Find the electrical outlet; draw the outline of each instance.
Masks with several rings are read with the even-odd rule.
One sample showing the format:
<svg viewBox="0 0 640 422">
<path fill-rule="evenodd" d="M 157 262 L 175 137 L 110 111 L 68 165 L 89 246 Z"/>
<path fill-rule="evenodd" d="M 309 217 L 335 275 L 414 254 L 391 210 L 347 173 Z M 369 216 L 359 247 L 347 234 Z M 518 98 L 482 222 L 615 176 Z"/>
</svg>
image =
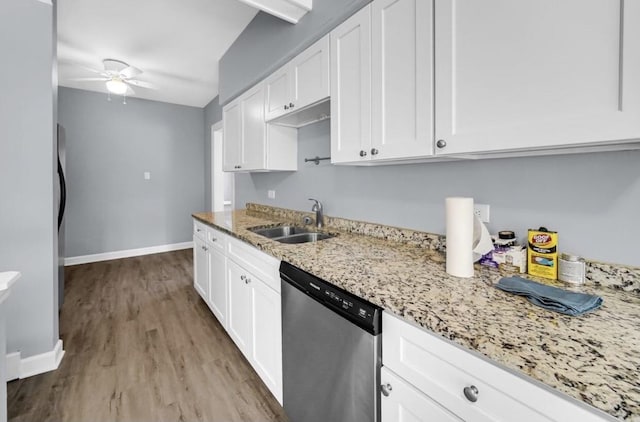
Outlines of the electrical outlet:
<svg viewBox="0 0 640 422">
<path fill-rule="evenodd" d="M 147 171 L 145 173 L 144 171 L 143 177 L 144 175 L 144 180 L 150 180 L 151 176 L 151 173 Z"/>
<path fill-rule="evenodd" d="M 268 190 L 268 198 L 271 199 L 275 199 L 276 194 L 275 190 Z"/>
<path fill-rule="evenodd" d="M 487 204 L 474 204 L 474 214 L 479 218 L 481 222 L 485 223 L 489 223 L 490 221 L 490 206 Z"/>
</svg>

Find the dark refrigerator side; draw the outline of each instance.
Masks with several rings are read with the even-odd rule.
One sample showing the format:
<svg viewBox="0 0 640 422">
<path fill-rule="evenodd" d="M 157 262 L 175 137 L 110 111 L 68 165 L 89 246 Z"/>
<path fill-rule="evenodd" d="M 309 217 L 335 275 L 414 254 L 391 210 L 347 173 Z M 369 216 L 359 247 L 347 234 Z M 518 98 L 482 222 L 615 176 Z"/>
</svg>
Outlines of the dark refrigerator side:
<svg viewBox="0 0 640 422">
<path fill-rule="evenodd" d="M 64 268 L 65 246 L 65 227 L 64 216 L 66 205 L 66 188 L 65 169 L 66 165 L 65 142 L 65 128 L 58 124 L 57 129 L 57 164 L 58 186 L 58 208 L 57 212 L 58 232 L 58 312 L 61 308 L 64 300 Z"/>
</svg>

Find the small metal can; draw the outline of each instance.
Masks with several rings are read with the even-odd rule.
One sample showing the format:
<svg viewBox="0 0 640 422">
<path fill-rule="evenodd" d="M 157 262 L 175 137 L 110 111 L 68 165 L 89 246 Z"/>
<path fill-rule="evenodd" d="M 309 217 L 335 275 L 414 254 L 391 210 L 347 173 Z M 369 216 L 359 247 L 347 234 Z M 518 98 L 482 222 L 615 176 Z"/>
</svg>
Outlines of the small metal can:
<svg viewBox="0 0 640 422">
<path fill-rule="evenodd" d="M 561 281 L 574 284 L 585 284 L 586 265 L 585 261 L 581 257 L 564 253 L 560 255 L 558 262 L 558 279 Z"/>
</svg>

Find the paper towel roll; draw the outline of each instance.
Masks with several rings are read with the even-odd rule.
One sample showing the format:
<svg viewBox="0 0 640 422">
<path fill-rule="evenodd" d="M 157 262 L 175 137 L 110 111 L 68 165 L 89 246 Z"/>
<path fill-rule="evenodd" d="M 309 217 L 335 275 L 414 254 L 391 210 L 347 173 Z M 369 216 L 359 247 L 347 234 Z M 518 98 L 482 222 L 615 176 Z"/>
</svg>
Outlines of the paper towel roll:
<svg viewBox="0 0 640 422">
<path fill-rule="evenodd" d="M 474 273 L 473 263 L 493 249 L 493 244 L 489 233 L 486 227 L 474 214 L 474 202 L 472 198 L 455 197 L 457 198 L 446 198 L 446 273 L 459 277 L 473 277 Z"/>
<path fill-rule="evenodd" d="M 457 277 L 471 277 L 474 275 L 473 262 L 473 255 L 474 211 L 473 213 L 474 203 L 473 198 L 457 197 L 446 198 L 446 272 Z"/>
</svg>

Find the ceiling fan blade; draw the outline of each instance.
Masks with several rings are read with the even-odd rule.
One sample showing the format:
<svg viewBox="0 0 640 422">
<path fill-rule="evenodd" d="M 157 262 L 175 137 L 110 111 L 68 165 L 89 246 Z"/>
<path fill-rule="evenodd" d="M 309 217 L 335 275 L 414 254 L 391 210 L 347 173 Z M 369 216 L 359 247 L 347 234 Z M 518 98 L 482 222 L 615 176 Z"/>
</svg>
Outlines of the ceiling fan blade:
<svg viewBox="0 0 640 422">
<path fill-rule="evenodd" d="M 136 87 L 140 87 L 148 89 L 157 89 L 156 86 L 148 82 L 137 80 L 131 80 L 131 79 L 126 81 L 128 84 L 136 86 Z"/>
<path fill-rule="evenodd" d="M 72 78 L 69 80 L 76 81 L 101 81 L 105 82 L 109 80 L 108 78 L 102 77 L 96 77 L 94 78 Z"/>
<path fill-rule="evenodd" d="M 104 70 L 100 70 L 89 67 L 82 65 L 78 65 L 78 67 L 91 72 L 99 75 L 106 76 L 106 74 Z"/>
<path fill-rule="evenodd" d="M 129 79 L 134 77 L 142 73 L 143 73 L 143 71 L 137 68 L 132 66 L 129 66 L 121 71 L 120 71 L 119 75 L 124 79 Z"/>
</svg>

